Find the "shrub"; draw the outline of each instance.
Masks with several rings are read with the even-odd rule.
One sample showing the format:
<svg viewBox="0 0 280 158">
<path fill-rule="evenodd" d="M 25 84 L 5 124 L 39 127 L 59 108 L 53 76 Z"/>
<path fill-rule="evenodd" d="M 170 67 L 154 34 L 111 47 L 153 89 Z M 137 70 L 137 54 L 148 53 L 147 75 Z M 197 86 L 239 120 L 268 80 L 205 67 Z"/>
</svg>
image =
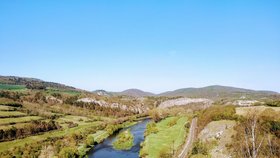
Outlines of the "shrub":
<svg viewBox="0 0 280 158">
<path fill-rule="evenodd" d="M 152 121 L 148 123 L 146 127 L 145 134 L 143 135 L 147 136 L 153 133 L 157 133 L 158 131 L 157 126 L 156 128 L 156 123 L 153 121 Z"/>
<path fill-rule="evenodd" d="M 200 154 L 207 155 L 208 154 L 208 150 L 206 146 L 206 145 L 199 141 L 198 141 L 194 143 L 194 146 L 192 150 L 192 155 Z"/>
<path fill-rule="evenodd" d="M 198 118 L 198 132 L 200 132 L 209 122 L 213 121 L 224 120 L 224 119 L 229 120 L 237 120 L 238 118 L 236 114 L 235 107 L 233 106 L 213 106 L 206 109 L 201 113 L 200 114 Z"/>
<path fill-rule="evenodd" d="M 59 157 L 62 158 L 74 158 L 78 156 L 77 154 L 77 150 L 70 147 L 66 147 L 62 149 L 59 153 Z"/>
<path fill-rule="evenodd" d="M 93 146 L 95 141 L 93 136 L 91 135 L 89 135 L 86 139 L 86 146 L 88 147 L 89 146 Z"/>
<path fill-rule="evenodd" d="M 169 150 L 164 149 L 166 150 L 161 150 L 159 153 L 159 157 L 162 158 L 171 158 L 172 156 L 172 154 L 167 151 Z"/>
<path fill-rule="evenodd" d="M 173 118 L 169 123 L 168 121 L 168 126 L 171 127 L 175 125 L 176 125 L 177 121 L 178 121 L 179 117 L 177 117 Z"/>
</svg>

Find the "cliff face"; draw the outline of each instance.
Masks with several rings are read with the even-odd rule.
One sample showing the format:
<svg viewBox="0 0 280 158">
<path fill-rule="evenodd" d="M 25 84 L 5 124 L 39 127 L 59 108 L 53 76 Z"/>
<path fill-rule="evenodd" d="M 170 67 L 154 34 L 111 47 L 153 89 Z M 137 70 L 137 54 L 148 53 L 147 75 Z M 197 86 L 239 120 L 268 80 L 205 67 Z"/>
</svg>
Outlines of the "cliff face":
<svg viewBox="0 0 280 158">
<path fill-rule="evenodd" d="M 213 101 L 209 99 L 201 98 L 180 98 L 176 99 L 173 99 L 162 102 L 159 106 L 159 108 L 166 108 L 174 106 L 183 106 L 195 103 L 200 103 L 208 107 L 209 106 L 213 103 Z"/>
<path fill-rule="evenodd" d="M 99 106 L 104 107 L 113 108 L 117 108 L 122 110 L 129 111 L 136 113 L 139 113 L 140 114 L 148 111 L 149 109 L 149 108 L 144 106 L 144 105 L 140 103 L 136 103 L 135 105 L 131 106 L 129 106 L 124 104 L 116 103 L 118 102 L 113 103 L 109 103 L 103 100 L 98 100 L 91 98 L 82 98 L 77 100 L 78 102 L 91 103 L 92 103 Z"/>
</svg>

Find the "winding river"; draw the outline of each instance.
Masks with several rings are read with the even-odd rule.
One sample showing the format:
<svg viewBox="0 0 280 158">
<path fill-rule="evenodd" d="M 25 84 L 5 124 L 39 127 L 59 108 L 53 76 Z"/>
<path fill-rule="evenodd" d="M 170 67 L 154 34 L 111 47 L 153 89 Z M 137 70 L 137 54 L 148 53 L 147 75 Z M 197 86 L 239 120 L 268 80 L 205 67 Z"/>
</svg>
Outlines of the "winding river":
<svg viewBox="0 0 280 158">
<path fill-rule="evenodd" d="M 121 130 L 120 132 L 121 132 L 127 129 L 130 129 L 132 134 L 134 135 L 134 143 L 133 147 L 129 150 L 116 150 L 114 149 L 112 144 L 115 140 L 118 133 L 115 134 L 109 137 L 103 142 L 97 145 L 89 152 L 88 157 L 91 158 L 137 158 L 139 157 L 140 145 L 141 142 L 144 141 L 144 133 L 146 126 L 146 125 L 150 120 L 148 119 L 146 119 L 132 126 Z"/>
</svg>

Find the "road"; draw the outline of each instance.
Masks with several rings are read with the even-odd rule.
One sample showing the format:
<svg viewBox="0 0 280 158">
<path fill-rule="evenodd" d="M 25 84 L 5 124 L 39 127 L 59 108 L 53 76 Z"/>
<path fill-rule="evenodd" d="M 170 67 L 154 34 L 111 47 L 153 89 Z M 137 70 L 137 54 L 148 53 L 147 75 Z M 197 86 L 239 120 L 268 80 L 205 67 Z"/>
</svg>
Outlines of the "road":
<svg viewBox="0 0 280 158">
<path fill-rule="evenodd" d="M 179 155 L 178 158 L 185 158 L 187 155 L 192 146 L 192 144 L 195 138 L 195 131 L 197 127 L 197 118 L 193 118 L 191 124 L 189 131 L 189 134 L 186 140 L 186 142 L 182 151 Z"/>
</svg>

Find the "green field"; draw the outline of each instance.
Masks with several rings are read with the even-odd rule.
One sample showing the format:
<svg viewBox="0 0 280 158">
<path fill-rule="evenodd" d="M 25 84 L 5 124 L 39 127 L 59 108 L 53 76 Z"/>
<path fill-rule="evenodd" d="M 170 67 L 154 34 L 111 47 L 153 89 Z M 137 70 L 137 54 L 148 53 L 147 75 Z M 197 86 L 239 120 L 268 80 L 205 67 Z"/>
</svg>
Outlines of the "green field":
<svg viewBox="0 0 280 158">
<path fill-rule="evenodd" d="M 16 117 L 25 116 L 28 114 L 17 111 L 0 111 L 0 118 L 12 117 Z"/>
<path fill-rule="evenodd" d="M 81 116 L 67 115 L 63 117 L 61 117 L 55 121 L 58 122 L 63 128 L 67 128 L 68 124 L 67 122 L 71 122 L 75 123 L 79 125 L 84 125 L 89 123 L 87 122 L 92 122 L 92 120 L 86 117 Z"/>
<path fill-rule="evenodd" d="M 26 138 L 14 140 L 15 141 L 1 142 L 0 145 L 0 152 L 2 152 L 13 148 L 14 147 L 19 146 L 23 146 L 26 144 L 35 143 L 39 141 L 45 140 L 49 138 L 53 138 L 60 137 L 73 134 L 73 133 L 77 132 L 81 132 L 85 131 L 89 128 L 91 128 L 99 125 L 101 123 L 99 122 L 93 122 L 91 123 L 90 123 L 76 127 L 63 130 L 59 130 L 50 132 L 47 132 L 41 135 L 31 136 Z"/>
<path fill-rule="evenodd" d="M 143 145 L 144 145 L 141 151 L 141 155 L 145 155 L 150 158 L 159 158 L 161 152 L 163 151 L 168 153 L 172 153 L 172 150 L 176 151 L 184 142 L 185 139 L 187 135 L 187 130 L 185 126 L 185 125 L 188 121 L 189 120 L 185 117 L 181 117 L 178 119 L 176 124 L 170 127 L 169 122 L 176 118 L 174 117 L 170 117 L 165 119 L 158 123 L 157 122 L 157 126 L 158 132 L 154 134 L 151 134 L 146 137 Z"/>
<path fill-rule="evenodd" d="M 99 130 L 101 131 L 97 131 L 96 133 L 92 134 L 93 138 L 94 138 L 95 142 L 100 143 L 101 142 L 109 136 L 108 132 L 103 130 Z"/>
<path fill-rule="evenodd" d="M 0 90 L 24 90 L 27 88 L 23 85 L 14 85 L 4 84 L 0 84 Z"/>
<path fill-rule="evenodd" d="M 0 125 L 11 124 L 16 123 L 20 123 L 29 122 L 33 120 L 38 120 L 42 119 L 41 117 L 37 116 L 25 116 L 27 117 L 12 118 L 1 118 L 0 121 Z"/>
</svg>

